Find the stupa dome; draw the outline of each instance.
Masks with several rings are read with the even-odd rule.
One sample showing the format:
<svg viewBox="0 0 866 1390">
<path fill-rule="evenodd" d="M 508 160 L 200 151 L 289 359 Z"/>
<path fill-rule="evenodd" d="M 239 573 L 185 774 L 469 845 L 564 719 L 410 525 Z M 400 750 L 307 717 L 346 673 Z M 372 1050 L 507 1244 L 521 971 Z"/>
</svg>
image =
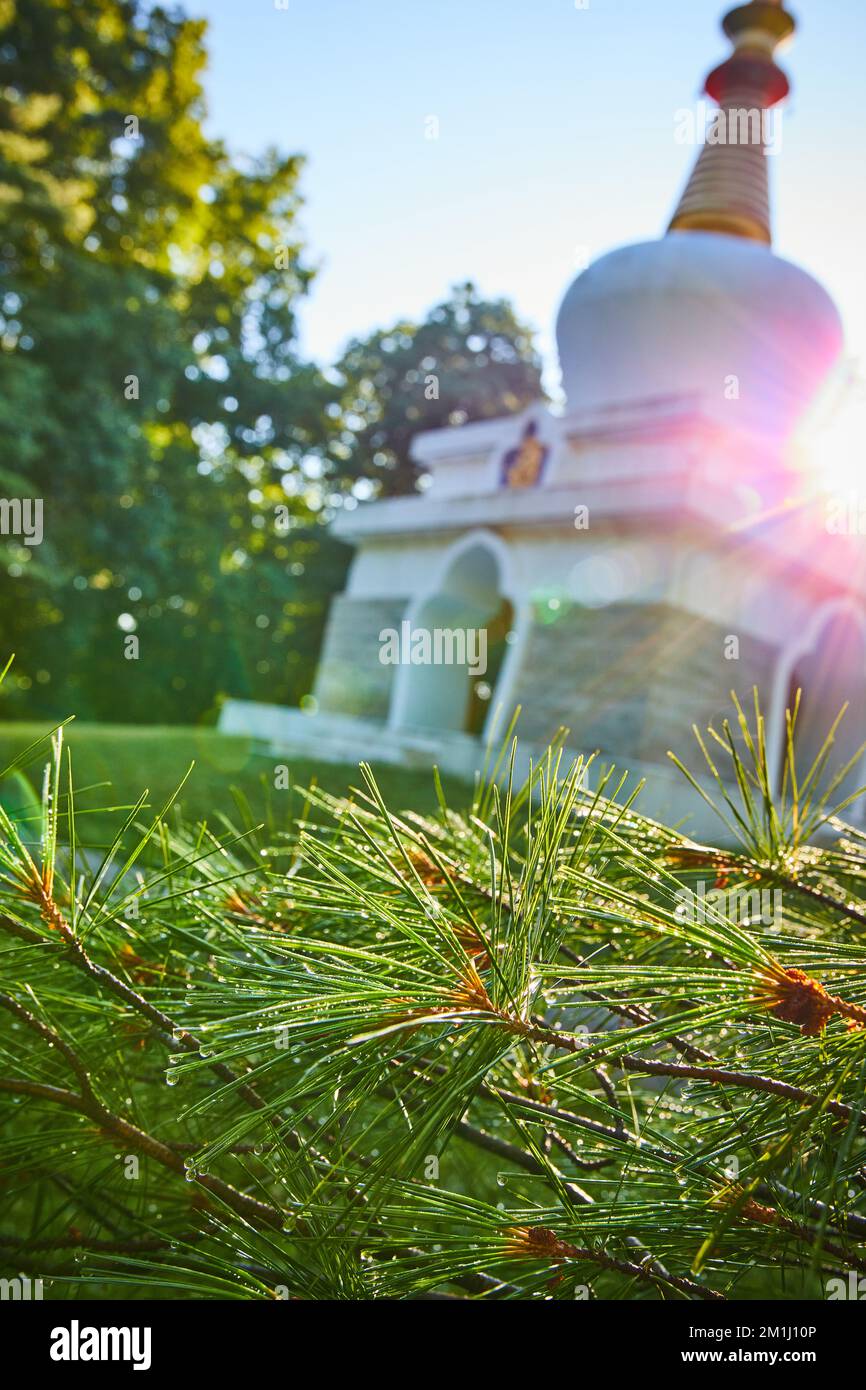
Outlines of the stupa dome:
<svg viewBox="0 0 866 1390">
<path fill-rule="evenodd" d="M 733 9 L 722 23 L 735 51 L 707 77 L 704 90 L 718 108 L 664 239 L 625 247 L 601 258 L 571 284 L 560 307 L 557 332 L 563 386 L 571 412 L 591 412 L 665 396 L 696 396 L 705 413 L 727 412 L 736 400 L 742 425 L 784 438 L 807 409 L 840 356 L 844 342 L 840 318 L 830 297 L 809 274 L 773 254 L 767 152 L 767 114 L 789 94 L 788 78 L 774 61 L 774 50 L 791 37 L 796 24 L 781 0 L 752 0 Z"/>
<path fill-rule="evenodd" d="M 764 242 L 716 232 L 673 231 L 662 239 L 621 248 L 601 258 L 575 279 L 565 294 L 558 316 L 557 333 L 562 382 L 570 411 L 592 411 L 660 396 L 697 395 L 712 414 L 714 406 L 730 409 L 730 380 L 737 378 L 736 399 L 749 426 L 786 434 L 809 404 L 839 358 L 843 344 L 842 324 L 832 300 L 816 280 L 797 266 L 775 255 Z"/>
</svg>

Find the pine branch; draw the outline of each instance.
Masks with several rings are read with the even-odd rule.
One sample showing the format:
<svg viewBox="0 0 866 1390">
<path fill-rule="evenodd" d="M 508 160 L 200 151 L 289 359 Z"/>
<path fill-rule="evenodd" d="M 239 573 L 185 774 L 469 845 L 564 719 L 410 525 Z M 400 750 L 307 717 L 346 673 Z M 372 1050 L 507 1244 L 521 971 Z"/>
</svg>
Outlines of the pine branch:
<svg viewBox="0 0 866 1390">
<path fill-rule="evenodd" d="M 5 1110 L 0 1173 L 6 1215 L 0 1253 L 76 1286 L 222 1297 L 405 1298 L 535 1299 L 592 1296 L 712 1299 L 781 1290 L 779 1269 L 810 1297 L 827 1269 L 866 1267 L 864 1088 L 866 1081 L 866 951 L 857 936 L 866 882 L 866 840 L 837 819 L 824 757 L 802 775 L 790 753 L 784 804 L 774 802 L 760 714 L 748 721 L 738 705 L 736 724 L 702 740 L 710 766 L 734 768 L 718 797 L 743 851 L 695 843 L 614 800 L 624 785 L 605 773 L 588 792 L 585 764 L 568 762 L 561 742 L 517 785 L 513 746 L 496 760 L 463 814 L 441 802 L 436 815 L 394 814 L 368 770 L 352 800 L 309 794 L 309 820 L 288 837 L 290 874 L 280 874 L 247 806 L 242 834 L 156 820 L 138 828 L 132 807 L 93 872 L 75 871 L 74 792 L 62 793 L 57 739 L 45 784 L 39 852 L 0 814 L 0 1090 Z M 735 895 L 694 918 L 680 911 L 681 891 L 705 873 L 715 885 L 785 892 L 785 927 L 768 927 Z M 147 1159 L 148 1209 L 106 1151 L 119 1148 Z M 831 829 L 839 842 L 815 847 L 808 834 Z"/>
</svg>

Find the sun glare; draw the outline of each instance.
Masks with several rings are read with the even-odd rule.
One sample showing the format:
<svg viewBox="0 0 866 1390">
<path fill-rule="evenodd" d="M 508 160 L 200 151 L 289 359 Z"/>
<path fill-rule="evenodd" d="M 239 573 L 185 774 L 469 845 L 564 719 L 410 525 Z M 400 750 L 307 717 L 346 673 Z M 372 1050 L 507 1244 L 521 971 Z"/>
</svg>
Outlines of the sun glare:
<svg viewBox="0 0 866 1390">
<path fill-rule="evenodd" d="M 864 442 L 866 438 L 866 382 L 852 382 L 831 409 L 822 410 L 800 433 L 795 443 L 796 456 L 809 490 L 832 496 L 841 502 L 846 499 L 854 508 L 866 510 L 866 471 L 864 467 Z"/>
</svg>

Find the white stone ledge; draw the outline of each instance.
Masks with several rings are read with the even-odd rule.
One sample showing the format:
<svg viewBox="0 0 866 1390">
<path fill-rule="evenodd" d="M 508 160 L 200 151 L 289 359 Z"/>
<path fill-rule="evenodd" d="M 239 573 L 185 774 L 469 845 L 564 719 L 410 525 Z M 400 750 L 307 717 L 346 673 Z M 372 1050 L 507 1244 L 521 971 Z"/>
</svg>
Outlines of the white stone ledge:
<svg viewBox="0 0 866 1390">
<path fill-rule="evenodd" d="M 459 733 L 439 733 L 434 730 L 394 730 L 379 722 L 323 713 L 308 714 L 300 710 L 250 701 L 228 700 L 222 708 L 219 723 L 220 732 L 251 737 L 266 745 L 266 753 L 276 759 L 294 756 L 323 763 L 356 766 L 363 761 L 423 770 L 437 766 L 444 773 L 470 781 L 485 762 L 485 746 L 482 739 Z M 617 764 L 621 771 L 629 770 L 624 799 L 642 778 L 648 783 L 637 799 L 636 809 L 667 825 L 683 822 L 683 832 L 697 840 L 723 841 L 725 828 L 672 765 L 653 764 L 633 759 Z M 518 742 L 516 776 L 525 777 L 532 762 L 537 765 L 545 750 L 527 741 Z M 599 755 L 588 777 L 588 785 L 594 790 L 601 768 L 611 765 L 611 758 Z M 699 782 L 711 795 L 718 789 L 707 779 L 698 777 Z M 618 774 L 608 786 L 617 786 Z M 576 757 L 578 749 L 566 751 Z"/>
</svg>

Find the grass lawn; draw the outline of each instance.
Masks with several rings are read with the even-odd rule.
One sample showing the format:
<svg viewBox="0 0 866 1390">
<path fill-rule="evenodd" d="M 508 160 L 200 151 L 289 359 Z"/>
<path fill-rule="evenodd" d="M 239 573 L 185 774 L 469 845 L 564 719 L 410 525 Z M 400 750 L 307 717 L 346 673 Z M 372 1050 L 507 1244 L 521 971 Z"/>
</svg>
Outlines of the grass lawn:
<svg viewBox="0 0 866 1390">
<path fill-rule="evenodd" d="M 81 840 L 98 845 L 118 823 L 118 814 L 106 808 L 132 805 L 147 787 L 149 807 L 161 809 L 193 761 L 195 765 L 177 801 L 189 819 L 211 819 L 219 810 L 236 819 L 235 788 L 246 797 L 255 817 L 263 816 L 268 801 L 277 815 L 284 805 L 286 815 L 300 812 L 302 798 L 291 791 L 274 789 L 274 768 L 281 763 L 289 767 L 289 781 L 307 787 L 312 781 L 332 792 L 340 794 L 361 781 L 356 767 L 319 762 L 312 758 L 278 758 L 258 752 L 252 739 L 222 734 L 211 728 L 91 724 L 74 721 L 63 732 L 71 752 L 78 813 Z M 397 809 L 430 810 L 436 805 L 432 774 L 377 765 L 372 749 L 370 758 L 387 803 Z M 0 722 L 0 770 L 6 768 L 29 745 L 49 730 L 48 724 Z M 27 799 L 28 791 L 19 779 L 6 779 L 0 786 L 0 798 L 12 813 Z M 21 769 L 34 789 L 40 789 L 47 744 L 40 746 Z M 443 779 L 449 799 L 459 806 L 468 799 L 468 787 L 453 779 Z"/>
</svg>

